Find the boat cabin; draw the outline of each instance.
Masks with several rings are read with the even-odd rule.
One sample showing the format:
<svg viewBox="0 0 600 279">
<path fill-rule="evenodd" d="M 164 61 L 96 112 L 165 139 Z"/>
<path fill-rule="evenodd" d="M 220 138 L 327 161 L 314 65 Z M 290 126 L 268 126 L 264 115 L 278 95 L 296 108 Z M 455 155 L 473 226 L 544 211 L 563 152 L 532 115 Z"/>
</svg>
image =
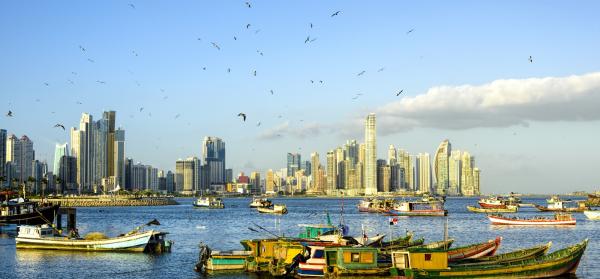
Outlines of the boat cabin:
<svg viewBox="0 0 600 279">
<path fill-rule="evenodd" d="M 400 251 L 392 252 L 392 266 L 391 271 L 392 275 L 401 275 L 405 269 L 439 270 L 448 269 L 448 252 L 442 249 L 414 248 L 410 248 L 406 251 Z"/>
<path fill-rule="evenodd" d="M 2 203 L 0 206 L 0 216 L 9 216 L 23 214 L 34 213 L 38 203 L 36 202 L 27 202 L 22 200 L 21 198 L 19 202 L 12 200 L 7 203 Z"/>
<path fill-rule="evenodd" d="M 38 226 L 26 225 L 21 225 L 20 227 L 19 225 L 18 236 L 16 237 L 29 238 L 36 238 L 53 237 L 54 235 L 54 229 L 50 227 L 47 225 Z"/>
<path fill-rule="evenodd" d="M 371 247 L 329 247 L 325 249 L 325 258 L 328 269 L 334 269 L 332 268 L 355 270 L 370 269 L 374 269 L 378 268 L 377 258 L 378 256 L 378 252 L 377 248 Z"/>
<path fill-rule="evenodd" d="M 303 231 L 298 235 L 299 238 L 312 239 L 317 239 L 322 235 L 331 234 L 331 232 L 335 231 L 335 226 L 328 224 L 299 224 L 298 226 L 302 227 Z"/>
<path fill-rule="evenodd" d="M 253 252 L 257 263 L 260 265 L 262 263 L 268 263 L 275 259 L 276 260 L 284 262 L 286 264 L 291 264 L 295 256 L 304 253 L 304 247 L 298 243 L 275 239 L 259 239 L 257 240 L 242 240 L 241 243 L 245 250 Z"/>
</svg>

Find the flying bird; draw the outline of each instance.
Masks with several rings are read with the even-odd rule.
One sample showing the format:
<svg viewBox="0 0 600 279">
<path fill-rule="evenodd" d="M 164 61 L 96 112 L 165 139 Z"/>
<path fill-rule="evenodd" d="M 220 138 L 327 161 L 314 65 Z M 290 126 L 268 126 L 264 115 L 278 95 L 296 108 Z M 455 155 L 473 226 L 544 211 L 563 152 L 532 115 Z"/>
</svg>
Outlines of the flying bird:
<svg viewBox="0 0 600 279">
<path fill-rule="evenodd" d="M 49 83 L 48 82 L 44 82 L 44 83 L 45 86 L 49 86 Z"/>
<path fill-rule="evenodd" d="M 312 29 L 313 28 L 313 24 L 311 22 L 310 24 L 310 28 Z"/>
<path fill-rule="evenodd" d="M 263 52 L 262 52 L 259 50 L 255 51 L 260 54 L 262 56 L 263 56 Z"/>
<path fill-rule="evenodd" d="M 255 32 L 255 34 L 258 34 L 261 30 L 262 29 L 257 29 Z"/>
<path fill-rule="evenodd" d="M 70 84 L 74 84 L 75 83 L 71 80 L 69 79 L 67 80 Z"/>
<path fill-rule="evenodd" d="M 397 96 L 398 96 L 403 93 L 403 89 L 399 91 L 396 95 Z"/>
<path fill-rule="evenodd" d="M 317 40 L 317 38 L 314 38 L 309 41 L 312 42 L 313 42 Z"/>
<path fill-rule="evenodd" d="M 92 63 L 96 62 L 92 59 L 89 58 L 86 60 Z"/>
<path fill-rule="evenodd" d="M 11 110 L 9 110 L 6 115 L 8 117 L 13 117 L 13 114 Z"/>
<path fill-rule="evenodd" d="M 311 83 L 314 83 L 314 80 L 310 80 Z"/>
<path fill-rule="evenodd" d="M 255 69 L 253 72 L 254 77 L 255 76 L 257 75 L 257 71 Z"/>
<path fill-rule="evenodd" d="M 236 116 L 241 117 L 242 117 L 242 118 L 245 123 L 246 119 L 246 114 L 241 112 Z"/>
<path fill-rule="evenodd" d="M 77 101 L 76 104 L 80 105 L 84 104 L 80 101 Z"/>
<path fill-rule="evenodd" d="M 261 122 L 258 122 L 256 125 L 258 128 L 261 124 Z"/>
<path fill-rule="evenodd" d="M 364 71 L 361 71 L 361 72 L 356 75 L 359 76 L 363 75 L 366 71 L 362 70 Z"/>
<path fill-rule="evenodd" d="M 134 49 L 132 52 L 137 58 L 138 55 Z"/>
<path fill-rule="evenodd" d="M 212 45 L 219 50 L 220 50 L 220 49 L 219 45 L 214 42 L 211 42 Z"/>
<path fill-rule="evenodd" d="M 416 29 L 413 28 L 409 30 L 406 32 L 407 35 L 411 33 Z"/>
<path fill-rule="evenodd" d="M 323 81 L 321 80 L 319 80 L 319 83 L 323 84 Z"/>
<path fill-rule="evenodd" d="M 252 24 L 247 24 L 246 27 L 246 29 L 250 29 L 249 28 L 251 25 Z"/>
<path fill-rule="evenodd" d="M 203 67 L 203 70 L 206 70 L 206 67 Z"/>
<path fill-rule="evenodd" d="M 203 40 L 199 37 L 196 39 L 199 41 Z"/>
<path fill-rule="evenodd" d="M 144 108 L 145 107 L 140 107 L 139 110 L 139 112 L 142 112 Z"/>
<path fill-rule="evenodd" d="M 231 71 L 230 67 L 229 69 L 228 67 L 227 72 L 230 73 Z"/>
<path fill-rule="evenodd" d="M 235 36 L 233 36 L 234 40 L 237 40 L 237 37 Z"/>
<path fill-rule="evenodd" d="M 59 127 L 63 129 L 64 131 L 65 129 L 64 125 L 63 125 L 59 123 L 53 126 L 56 128 L 60 128 Z"/>
<path fill-rule="evenodd" d="M 332 17 L 339 15 L 339 13 L 342 11 L 338 11 L 334 12 L 331 16 Z"/>
<path fill-rule="evenodd" d="M 87 50 L 83 47 L 84 46 L 79 45 L 80 50 L 84 52 Z"/>
<path fill-rule="evenodd" d="M 129 3 L 129 6 L 134 9 L 135 9 L 135 5 L 131 3 Z"/>
<path fill-rule="evenodd" d="M 271 88 L 270 92 L 272 96 L 274 93 L 274 92 Z"/>
<path fill-rule="evenodd" d="M 383 67 L 379 69 L 378 72 L 382 72 L 385 68 L 386 67 Z"/>
<path fill-rule="evenodd" d="M 251 8 L 251 3 L 249 2 L 245 2 L 245 5 L 249 8 Z"/>
<path fill-rule="evenodd" d="M 529 59 L 528 59 L 530 63 L 533 63 L 533 59 L 532 56 L 529 56 Z"/>
<path fill-rule="evenodd" d="M 175 120 L 176 119 L 180 117 L 180 114 L 176 114 L 175 116 Z"/>
<path fill-rule="evenodd" d="M 76 75 L 77 75 L 77 72 L 72 71 L 71 74 Z"/>
<path fill-rule="evenodd" d="M 310 41 L 310 36 L 306 36 L 308 37 L 306 38 L 304 43 L 306 44 L 307 43 Z"/>
<path fill-rule="evenodd" d="M 97 80 L 96 81 L 96 82 L 102 84 L 106 84 L 106 82 L 105 81 Z"/>
</svg>

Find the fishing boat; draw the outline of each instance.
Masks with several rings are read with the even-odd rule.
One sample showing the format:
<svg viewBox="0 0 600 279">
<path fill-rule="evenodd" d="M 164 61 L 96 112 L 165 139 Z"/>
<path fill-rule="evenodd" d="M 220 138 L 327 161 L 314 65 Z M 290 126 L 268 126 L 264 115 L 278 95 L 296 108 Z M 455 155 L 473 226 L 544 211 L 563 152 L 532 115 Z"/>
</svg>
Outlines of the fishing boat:
<svg viewBox="0 0 600 279">
<path fill-rule="evenodd" d="M 394 199 L 385 199 L 371 198 L 368 198 L 361 200 L 358 205 L 358 208 L 359 212 L 377 213 L 381 213 L 385 212 L 393 207 L 394 201 Z"/>
<path fill-rule="evenodd" d="M 539 217 L 530 218 L 528 219 L 516 217 L 507 217 L 500 215 L 489 215 L 487 216 L 490 221 L 493 225 L 533 225 L 537 226 L 542 225 L 576 225 L 576 219 L 569 214 L 563 213 L 556 213 L 553 219 L 537 216 Z"/>
<path fill-rule="evenodd" d="M 297 275 L 301 277 L 324 277 L 324 268 L 326 267 L 325 250 L 325 246 L 308 246 L 307 249 L 310 253 L 308 258 L 298 264 L 297 271 Z"/>
<path fill-rule="evenodd" d="M 577 268 L 581 258 L 588 244 L 588 240 L 586 239 L 582 242 L 549 254 L 530 259 L 506 263 L 477 265 L 455 266 L 450 266 L 445 255 L 446 252 L 442 250 L 435 251 L 418 249 L 406 251 L 399 251 L 393 254 L 391 273 L 393 275 L 402 275 L 406 278 L 540 278 L 557 277 L 569 274 L 575 274 Z"/>
<path fill-rule="evenodd" d="M 286 214 L 289 212 L 288 211 L 285 204 L 276 204 L 272 207 L 257 207 L 258 212 L 262 213 L 275 214 Z"/>
<path fill-rule="evenodd" d="M 253 200 L 249 205 L 249 207 L 254 208 L 266 207 L 270 207 L 274 204 L 270 200 L 266 198 L 262 198 L 258 197 L 259 198 L 253 198 Z"/>
<path fill-rule="evenodd" d="M 19 226 L 19 231 L 16 240 L 16 249 L 38 249 L 61 250 L 88 251 L 112 251 L 135 252 L 169 252 L 172 242 L 164 239 L 167 233 L 153 230 L 145 231 L 140 230 L 145 226 L 160 224 L 156 219 L 149 223 L 138 227 L 130 232 L 116 237 L 107 237 L 100 233 L 90 233 L 86 237 L 82 238 L 73 233 L 69 236 L 64 236 L 58 233 L 57 230 L 47 225 L 36 226 L 28 225 Z"/>
<path fill-rule="evenodd" d="M 354 276 L 367 276 L 371 275 L 384 276 L 389 275 L 389 265 L 381 264 L 378 263 L 378 249 L 373 247 L 327 247 L 325 250 L 325 261 L 327 266 L 324 270 L 325 276 L 331 277 Z"/>
<path fill-rule="evenodd" d="M 473 206 L 467 206 L 468 211 L 478 213 L 514 213 L 518 211 L 518 206 L 512 205 L 508 205 L 504 208 L 481 208 Z"/>
<path fill-rule="evenodd" d="M 386 213 L 393 216 L 447 216 L 447 210 L 445 210 L 443 202 L 437 201 L 422 202 L 424 201 L 405 201 L 397 203 L 394 205 L 393 209 L 388 210 Z"/>
<path fill-rule="evenodd" d="M 221 198 L 215 197 L 199 197 L 193 204 L 194 207 L 208 208 L 213 209 L 219 209 L 224 208 L 224 204 Z"/>
<path fill-rule="evenodd" d="M 553 195 L 552 197 L 551 195 L 551 198 L 546 200 L 548 204 L 552 204 L 563 200 L 557 195 Z"/>
<path fill-rule="evenodd" d="M 434 249 L 449 249 L 453 243 L 454 241 L 454 239 L 446 239 L 448 240 L 437 241 L 429 243 L 418 245 L 408 246 L 411 247 L 421 248 Z"/>
<path fill-rule="evenodd" d="M 253 251 L 211 251 L 210 256 L 207 261 L 206 266 L 206 270 L 210 271 L 240 270 L 241 271 L 246 270 L 247 264 L 253 255 Z"/>
<path fill-rule="evenodd" d="M 246 251 L 252 251 L 253 257 L 248 258 L 247 269 L 245 270 L 252 272 L 268 272 L 275 276 L 287 274 L 293 269 L 289 268 L 298 260 L 298 255 L 304 255 L 305 247 L 295 240 L 288 240 L 280 238 L 274 238 L 272 239 L 241 240 L 241 243 L 245 250 Z"/>
<path fill-rule="evenodd" d="M 466 259 L 458 261 L 451 263 L 451 265 L 487 265 L 520 261 L 538 257 L 546 254 L 552 245 L 552 241 L 545 244 L 532 247 L 531 248 L 521 249 L 510 252 L 499 254 L 492 256 L 483 257 L 472 259 Z"/>
<path fill-rule="evenodd" d="M 583 212 L 586 217 L 591 220 L 600 220 L 600 210 L 587 210 Z"/>
<path fill-rule="evenodd" d="M 482 257 L 493 256 L 499 247 L 501 243 L 502 237 L 497 237 L 496 239 L 481 243 L 458 247 L 447 250 L 448 262 L 459 261 L 459 260 L 468 259 L 480 258 Z"/>
<path fill-rule="evenodd" d="M 499 208 L 503 209 L 507 207 L 506 201 L 501 197 L 496 196 L 492 196 L 488 198 L 481 198 L 478 202 L 478 203 L 481 207 L 482 208 Z"/>
<path fill-rule="evenodd" d="M 39 225 L 53 223 L 60 206 L 59 204 L 45 203 L 31 201 L 21 198 L 14 198 L 16 199 L 6 200 L 0 204 L 0 225 L 6 225 L 10 224 L 21 225 Z"/>
<path fill-rule="evenodd" d="M 582 212 L 586 210 L 589 210 L 590 208 L 586 206 L 585 202 L 578 202 L 578 207 L 566 207 L 565 203 L 568 201 L 564 201 L 560 200 L 548 205 L 549 206 L 534 205 L 537 210 L 544 212 L 549 212 L 547 211 L 556 212 Z"/>
</svg>

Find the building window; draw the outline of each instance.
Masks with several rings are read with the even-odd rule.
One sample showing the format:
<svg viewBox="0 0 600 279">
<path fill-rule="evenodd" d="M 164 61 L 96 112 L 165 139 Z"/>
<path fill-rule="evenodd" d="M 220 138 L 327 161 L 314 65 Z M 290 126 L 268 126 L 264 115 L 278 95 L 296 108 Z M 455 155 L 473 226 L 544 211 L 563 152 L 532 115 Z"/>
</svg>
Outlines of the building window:
<svg viewBox="0 0 600 279">
<path fill-rule="evenodd" d="M 429 254 L 425 254 L 424 257 L 425 255 L 425 261 L 431 261 L 431 256 L 433 255 Z"/>
<path fill-rule="evenodd" d="M 352 262 L 356 262 L 356 263 L 360 262 L 360 254 L 358 253 L 352 253 L 351 256 L 351 260 Z"/>
</svg>

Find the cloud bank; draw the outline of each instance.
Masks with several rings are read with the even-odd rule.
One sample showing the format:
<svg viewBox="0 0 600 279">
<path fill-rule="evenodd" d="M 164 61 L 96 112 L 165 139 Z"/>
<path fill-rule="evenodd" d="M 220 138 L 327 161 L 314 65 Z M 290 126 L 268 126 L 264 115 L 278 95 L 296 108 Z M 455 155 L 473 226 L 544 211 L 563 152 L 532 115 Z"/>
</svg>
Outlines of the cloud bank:
<svg viewBox="0 0 600 279">
<path fill-rule="evenodd" d="M 587 121 L 600 120 L 600 72 L 562 77 L 531 78 L 525 79 L 503 79 L 480 85 L 443 86 L 433 87 L 423 94 L 417 96 L 404 98 L 399 101 L 385 105 L 375 110 L 378 118 L 378 132 L 384 135 L 401 132 L 420 127 L 458 130 L 485 127 L 506 127 L 516 125 L 527 125 L 532 121 L 550 122 L 555 121 Z"/>
<path fill-rule="evenodd" d="M 286 121 L 281 124 L 266 130 L 261 133 L 258 137 L 258 139 L 265 140 L 270 140 L 277 139 L 285 137 L 294 137 L 302 139 L 318 136 L 325 130 L 329 130 L 328 127 L 321 124 L 315 123 L 309 123 L 302 125 L 296 126 L 290 125 L 290 121 Z"/>
</svg>

